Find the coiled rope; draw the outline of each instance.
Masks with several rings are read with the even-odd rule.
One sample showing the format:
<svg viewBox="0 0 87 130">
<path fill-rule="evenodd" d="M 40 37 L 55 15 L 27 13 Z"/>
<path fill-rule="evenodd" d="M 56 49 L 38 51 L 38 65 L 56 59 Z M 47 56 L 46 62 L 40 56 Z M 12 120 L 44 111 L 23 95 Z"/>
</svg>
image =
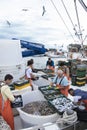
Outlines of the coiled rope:
<svg viewBox="0 0 87 130">
<path fill-rule="evenodd" d="M 77 113 L 75 111 L 71 110 L 72 112 L 73 113 L 69 114 L 68 111 L 66 111 L 63 113 L 63 117 L 58 119 L 56 122 L 57 123 L 62 123 L 73 124 L 77 121 L 78 117 L 77 119 Z"/>
</svg>

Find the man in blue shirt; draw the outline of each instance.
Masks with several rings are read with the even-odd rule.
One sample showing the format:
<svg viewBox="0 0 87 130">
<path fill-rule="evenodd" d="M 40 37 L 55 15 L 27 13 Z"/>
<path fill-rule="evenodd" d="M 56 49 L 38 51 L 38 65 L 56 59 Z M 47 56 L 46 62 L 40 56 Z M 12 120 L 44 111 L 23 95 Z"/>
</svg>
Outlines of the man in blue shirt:
<svg viewBox="0 0 87 130">
<path fill-rule="evenodd" d="M 50 59 L 52 58 L 48 58 L 48 61 L 46 63 L 46 68 L 48 69 L 52 69 L 53 71 L 54 67 L 54 61 Z"/>
<path fill-rule="evenodd" d="M 74 90 L 74 89 L 71 88 L 67 91 L 73 96 L 81 96 L 81 100 L 87 100 L 87 92 L 79 89 Z"/>
<path fill-rule="evenodd" d="M 86 107 L 87 107 L 87 91 L 85 91 L 78 89 L 75 90 L 71 88 L 68 90 L 69 94 L 73 95 L 71 96 L 76 96 L 80 97 L 78 101 L 79 102 L 80 101 L 84 102 Z"/>
</svg>

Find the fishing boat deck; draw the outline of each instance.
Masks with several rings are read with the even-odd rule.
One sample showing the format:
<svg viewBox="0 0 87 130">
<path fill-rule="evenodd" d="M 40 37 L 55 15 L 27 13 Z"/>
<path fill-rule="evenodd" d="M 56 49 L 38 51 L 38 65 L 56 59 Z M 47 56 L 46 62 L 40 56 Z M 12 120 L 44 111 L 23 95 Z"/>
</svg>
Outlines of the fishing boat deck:
<svg viewBox="0 0 87 130">
<path fill-rule="evenodd" d="M 14 117 L 15 126 L 15 130 L 22 130 L 20 129 L 27 130 L 40 130 L 38 129 L 43 130 L 50 130 L 48 129 L 53 130 L 86 130 L 87 128 L 87 122 L 85 122 L 77 121 L 76 123 L 69 125 L 65 124 L 53 123 L 49 123 L 45 125 L 43 125 L 39 127 L 40 126 L 36 126 L 30 127 L 32 126 L 26 127 L 28 126 L 23 125 L 22 121 L 19 115 Z"/>
</svg>

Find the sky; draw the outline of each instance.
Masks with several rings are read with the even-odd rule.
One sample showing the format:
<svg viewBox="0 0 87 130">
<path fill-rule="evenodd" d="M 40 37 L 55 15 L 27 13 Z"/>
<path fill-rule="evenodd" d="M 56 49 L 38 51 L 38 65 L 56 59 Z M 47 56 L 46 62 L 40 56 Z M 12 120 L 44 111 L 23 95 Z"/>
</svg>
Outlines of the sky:
<svg viewBox="0 0 87 130">
<path fill-rule="evenodd" d="M 0 39 L 10 39 L 15 38 L 30 41 L 30 42 L 34 42 L 41 43 L 48 47 L 48 46 L 57 47 L 63 45 L 67 46 L 70 43 L 81 43 L 81 42 L 75 34 L 74 28 L 73 26 L 74 25 L 78 33 L 79 31 L 78 22 L 77 20 L 74 2 L 74 0 L 0 0 Z M 84 9 L 79 2 L 79 0 L 76 0 L 77 9 L 80 23 L 81 30 L 82 32 L 82 36 L 85 40 L 84 44 L 86 44 L 87 40 L 86 41 L 87 29 L 87 13 Z M 65 6 L 72 21 L 73 21 L 73 25 L 70 20 L 63 5 L 63 2 Z M 85 3 L 87 6 L 87 0 L 83 0 Z M 45 12 L 44 13 L 43 7 L 45 8 Z"/>
</svg>

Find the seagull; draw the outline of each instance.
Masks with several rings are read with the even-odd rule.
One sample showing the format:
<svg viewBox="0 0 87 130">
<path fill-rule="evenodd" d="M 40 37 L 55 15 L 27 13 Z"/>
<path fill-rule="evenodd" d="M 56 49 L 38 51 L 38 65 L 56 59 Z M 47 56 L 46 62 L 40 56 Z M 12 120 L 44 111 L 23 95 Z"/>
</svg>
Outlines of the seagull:
<svg viewBox="0 0 87 130">
<path fill-rule="evenodd" d="M 43 8 L 42 16 L 44 16 L 45 12 L 46 12 L 45 7 L 44 5 Z"/>
<path fill-rule="evenodd" d="M 22 9 L 22 11 L 28 11 L 28 9 L 24 8 L 26 9 Z"/>
<path fill-rule="evenodd" d="M 7 20 L 6 21 L 10 28 L 11 23 Z"/>
</svg>

